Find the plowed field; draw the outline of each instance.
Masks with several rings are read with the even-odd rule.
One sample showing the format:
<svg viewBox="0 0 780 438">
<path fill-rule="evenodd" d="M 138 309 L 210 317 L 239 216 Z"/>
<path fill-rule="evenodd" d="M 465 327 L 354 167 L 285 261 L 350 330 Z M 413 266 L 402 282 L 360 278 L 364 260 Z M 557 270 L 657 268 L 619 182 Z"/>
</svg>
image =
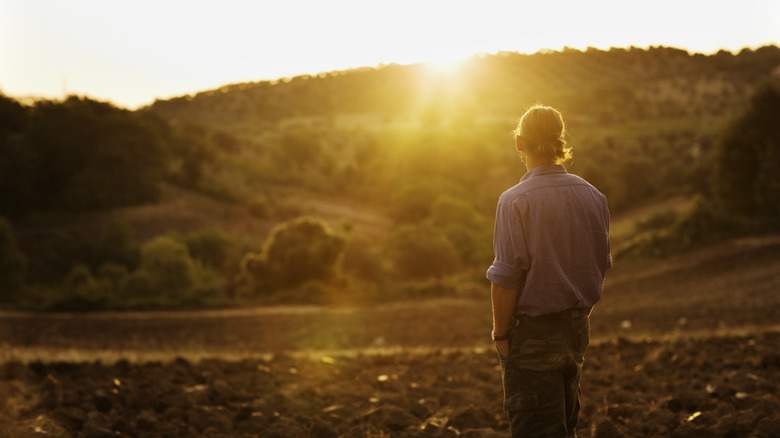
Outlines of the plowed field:
<svg viewBox="0 0 780 438">
<path fill-rule="evenodd" d="M 0 312 L 0 437 L 250 437 L 507 436 L 507 421 L 501 409 L 502 392 L 497 358 L 489 339 L 490 303 L 486 284 L 484 298 L 464 298 L 357 308 L 295 307 L 177 313 L 45 314 Z M 780 237 L 736 241 L 663 260 L 616 266 L 608 277 L 604 298 L 592 314 L 593 340 L 587 354 L 582 384 L 584 402 L 577 434 L 582 437 L 774 437 L 780 432 Z"/>
</svg>

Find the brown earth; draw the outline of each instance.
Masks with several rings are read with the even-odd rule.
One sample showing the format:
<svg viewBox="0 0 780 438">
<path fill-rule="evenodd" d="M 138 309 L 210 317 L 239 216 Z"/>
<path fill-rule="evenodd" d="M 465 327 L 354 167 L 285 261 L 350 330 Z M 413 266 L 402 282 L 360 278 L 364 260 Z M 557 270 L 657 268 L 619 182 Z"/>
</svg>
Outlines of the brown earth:
<svg viewBox="0 0 780 438">
<path fill-rule="evenodd" d="M 485 296 L 358 308 L 290 307 L 182 313 L 36 314 L 0 312 L 0 437 L 217 436 L 231 437 L 506 436 L 507 422 L 501 410 L 502 393 L 497 359 L 487 336 L 490 326 L 490 306 L 486 285 L 480 284 Z M 732 241 L 707 249 L 662 260 L 630 264 L 618 263 L 609 275 L 603 299 L 592 315 L 593 341 L 587 355 L 582 385 L 583 405 L 578 432 L 581 437 L 773 437 L 780 431 L 780 236 Z"/>
</svg>

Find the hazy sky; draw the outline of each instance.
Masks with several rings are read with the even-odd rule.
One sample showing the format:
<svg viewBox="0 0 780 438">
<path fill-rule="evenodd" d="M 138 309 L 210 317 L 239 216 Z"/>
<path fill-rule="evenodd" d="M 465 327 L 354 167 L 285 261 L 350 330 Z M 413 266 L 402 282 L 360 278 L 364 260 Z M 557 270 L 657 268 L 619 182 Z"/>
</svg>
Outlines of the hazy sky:
<svg viewBox="0 0 780 438">
<path fill-rule="evenodd" d="M 60 98 L 66 94 L 81 94 L 133 108 L 164 98 L 193 93 L 231 83 L 277 78 L 395 62 L 404 64 L 428 60 L 451 60 L 482 52 L 512 51 L 530 53 L 543 49 L 638 46 L 665 45 L 703 53 L 780 43 L 780 0 L 705 1 L 693 0 L 560 0 L 556 1 L 438 0 L 260 0 L 256 1 L 84 0 L 0 0 L 0 91 L 13 97 L 34 96 Z"/>
</svg>

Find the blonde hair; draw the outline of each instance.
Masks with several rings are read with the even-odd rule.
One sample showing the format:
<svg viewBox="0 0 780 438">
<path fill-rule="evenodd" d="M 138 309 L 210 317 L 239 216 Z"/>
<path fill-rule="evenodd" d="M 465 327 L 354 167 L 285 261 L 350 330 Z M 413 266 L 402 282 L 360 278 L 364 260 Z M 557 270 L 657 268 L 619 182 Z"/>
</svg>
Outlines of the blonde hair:
<svg viewBox="0 0 780 438">
<path fill-rule="evenodd" d="M 525 149 L 528 154 L 549 158 L 558 164 L 572 158 L 571 148 L 567 146 L 564 120 L 560 112 L 552 107 L 536 104 L 525 112 L 514 131 L 515 136 L 521 138 Z"/>
</svg>

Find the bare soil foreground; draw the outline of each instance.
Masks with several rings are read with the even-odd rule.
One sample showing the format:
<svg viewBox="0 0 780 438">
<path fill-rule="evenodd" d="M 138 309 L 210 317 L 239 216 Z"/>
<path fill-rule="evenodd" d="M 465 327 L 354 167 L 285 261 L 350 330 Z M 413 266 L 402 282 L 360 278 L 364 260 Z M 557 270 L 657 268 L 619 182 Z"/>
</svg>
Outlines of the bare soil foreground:
<svg viewBox="0 0 780 438">
<path fill-rule="evenodd" d="M 487 335 L 490 328 L 490 304 L 485 284 L 483 296 L 359 308 L 298 307 L 179 313 L 46 314 L 0 312 L 0 437 L 360 437 L 401 436 L 490 437 L 507 435 L 497 358 Z M 592 315 L 593 339 L 586 358 L 579 437 L 777 437 L 780 430 L 780 236 L 734 241 L 693 253 L 630 265 L 618 262 L 608 278 L 604 298 Z"/>
</svg>

